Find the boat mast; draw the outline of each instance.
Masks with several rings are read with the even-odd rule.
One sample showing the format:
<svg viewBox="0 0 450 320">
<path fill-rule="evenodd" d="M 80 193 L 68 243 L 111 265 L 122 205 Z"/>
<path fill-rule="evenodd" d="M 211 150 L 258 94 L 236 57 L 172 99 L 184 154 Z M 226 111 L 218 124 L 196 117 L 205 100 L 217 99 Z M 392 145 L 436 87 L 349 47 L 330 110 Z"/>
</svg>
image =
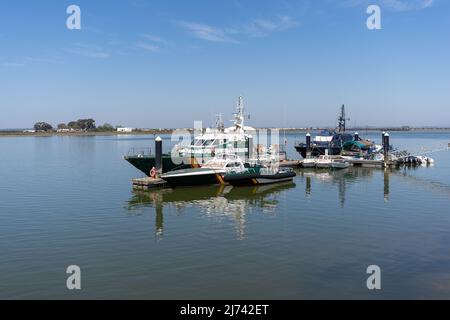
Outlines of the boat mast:
<svg viewBox="0 0 450 320">
<path fill-rule="evenodd" d="M 216 115 L 216 127 L 219 132 L 224 132 L 224 127 L 225 129 L 222 117 L 222 114 L 220 113 Z"/>
<path fill-rule="evenodd" d="M 234 123 L 236 128 L 236 132 L 243 132 L 244 130 L 244 112 L 243 97 L 239 95 L 238 100 L 237 107 L 237 111 L 238 112 L 234 113 Z"/>
<path fill-rule="evenodd" d="M 341 112 L 338 118 L 338 132 L 345 132 L 346 130 L 346 121 L 351 119 L 347 119 L 346 117 L 345 110 L 345 106 L 344 103 L 341 107 Z"/>
</svg>

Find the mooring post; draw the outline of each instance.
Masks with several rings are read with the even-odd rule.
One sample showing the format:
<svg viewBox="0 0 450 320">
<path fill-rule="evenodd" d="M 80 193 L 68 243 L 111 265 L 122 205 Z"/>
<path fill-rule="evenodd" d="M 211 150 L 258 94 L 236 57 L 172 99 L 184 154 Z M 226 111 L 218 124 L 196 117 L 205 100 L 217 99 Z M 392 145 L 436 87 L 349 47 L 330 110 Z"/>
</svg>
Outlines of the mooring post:
<svg viewBox="0 0 450 320">
<path fill-rule="evenodd" d="M 310 158 L 311 156 L 311 135 L 312 134 L 308 133 L 306 135 L 306 158 Z"/>
<path fill-rule="evenodd" d="M 386 132 L 383 131 L 382 134 L 382 143 L 383 149 L 384 151 L 385 140 L 385 136 Z"/>
<path fill-rule="evenodd" d="M 359 141 L 359 134 L 360 133 L 356 132 L 354 134 L 354 141 Z"/>
<path fill-rule="evenodd" d="M 248 138 L 248 159 L 252 159 L 253 157 L 253 138 L 254 137 L 250 136 Z"/>
<path fill-rule="evenodd" d="M 155 168 L 159 177 L 160 174 L 162 174 L 162 139 L 158 136 L 155 140 Z"/>
<path fill-rule="evenodd" d="M 385 133 L 384 136 L 383 146 L 384 148 L 384 159 L 385 165 L 386 167 L 389 161 L 389 154 L 390 138 L 389 133 Z"/>
<path fill-rule="evenodd" d="M 226 139 L 223 139 L 223 149 L 222 158 L 225 159 L 226 159 L 226 157 L 227 151 L 226 153 L 227 148 Z"/>
</svg>

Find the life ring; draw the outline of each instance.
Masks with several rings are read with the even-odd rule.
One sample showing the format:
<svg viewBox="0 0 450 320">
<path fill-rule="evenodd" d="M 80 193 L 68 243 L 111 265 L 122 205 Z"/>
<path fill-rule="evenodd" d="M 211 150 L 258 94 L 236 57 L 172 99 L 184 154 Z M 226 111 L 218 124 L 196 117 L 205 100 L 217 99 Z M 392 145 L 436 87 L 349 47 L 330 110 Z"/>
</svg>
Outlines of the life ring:
<svg viewBox="0 0 450 320">
<path fill-rule="evenodd" d="M 155 178 L 157 173 L 156 169 L 154 166 L 150 171 L 150 177 Z"/>
</svg>

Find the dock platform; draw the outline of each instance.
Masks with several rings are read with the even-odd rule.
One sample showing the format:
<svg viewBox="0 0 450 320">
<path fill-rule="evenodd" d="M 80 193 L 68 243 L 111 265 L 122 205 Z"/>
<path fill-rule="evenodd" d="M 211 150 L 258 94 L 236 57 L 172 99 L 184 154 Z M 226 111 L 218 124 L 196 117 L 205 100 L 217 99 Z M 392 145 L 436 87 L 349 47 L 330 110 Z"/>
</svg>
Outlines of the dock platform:
<svg viewBox="0 0 450 320">
<path fill-rule="evenodd" d="M 302 167 L 301 166 L 302 160 L 284 160 L 279 162 L 279 167 L 292 168 Z"/>
<path fill-rule="evenodd" d="M 345 160 L 353 166 L 355 167 L 359 167 L 378 168 L 383 168 L 385 165 L 384 161 L 380 160 L 371 160 L 359 159 L 356 159 L 352 160 Z"/>
<path fill-rule="evenodd" d="M 136 178 L 132 179 L 132 182 L 133 188 L 145 190 L 156 188 L 161 188 L 166 186 L 166 181 L 160 178 L 157 178 L 146 177 L 142 178 Z"/>
<path fill-rule="evenodd" d="M 331 159 L 334 159 L 343 160 L 349 163 L 351 166 L 356 167 L 375 168 L 394 167 L 398 164 L 397 163 L 390 161 L 389 162 L 385 164 L 383 160 L 378 160 L 356 159 L 345 159 L 340 156 L 330 156 Z M 303 168 L 303 160 L 299 160 L 299 166 Z"/>
</svg>

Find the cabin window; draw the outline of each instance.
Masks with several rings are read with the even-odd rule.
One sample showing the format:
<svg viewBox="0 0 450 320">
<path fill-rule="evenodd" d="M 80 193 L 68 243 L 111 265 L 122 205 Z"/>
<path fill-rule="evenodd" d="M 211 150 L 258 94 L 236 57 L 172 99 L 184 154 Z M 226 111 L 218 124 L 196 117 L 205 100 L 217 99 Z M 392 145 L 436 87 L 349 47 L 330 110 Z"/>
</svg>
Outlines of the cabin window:
<svg viewBox="0 0 450 320">
<path fill-rule="evenodd" d="M 240 167 L 240 163 L 238 162 L 232 162 L 228 163 L 226 167 Z"/>
<path fill-rule="evenodd" d="M 207 139 L 209 140 L 205 140 L 204 145 L 204 146 L 208 146 L 213 145 L 211 144 L 215 141 L 211 139 Z"/>
</svg>

